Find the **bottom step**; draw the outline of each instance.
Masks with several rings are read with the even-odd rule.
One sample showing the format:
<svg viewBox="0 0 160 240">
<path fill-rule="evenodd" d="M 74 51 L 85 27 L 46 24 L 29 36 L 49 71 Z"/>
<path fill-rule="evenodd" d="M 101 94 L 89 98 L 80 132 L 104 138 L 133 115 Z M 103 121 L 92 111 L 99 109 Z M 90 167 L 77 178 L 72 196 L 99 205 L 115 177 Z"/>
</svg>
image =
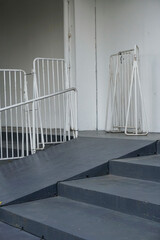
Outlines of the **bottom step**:
<svg viewBox="0 0 160 240">
<path fill-rule="evenodd" d="M 60 197 L 55 197 L 22 204 L 12 205 L 0 208 L 0 219 L 14 226 L 23 227 L 24 230 L 38 236 L 48 240 L 122 240 L 137 240 L 135 239 L 144 240 L 160 240 L 160 224 L 156 222 L 125 214 L 84 203 L 82 203 Z"/>
<path fill-rule="evenodd" d="M 37 237 L 25 232 L 20 230 L 20 229 L 13 228 L 13 227 L 8 225 L 1 222 L 0 223 L 0 240 L 39 240 L 39 238 L 37 238 Z"/>
</svg>

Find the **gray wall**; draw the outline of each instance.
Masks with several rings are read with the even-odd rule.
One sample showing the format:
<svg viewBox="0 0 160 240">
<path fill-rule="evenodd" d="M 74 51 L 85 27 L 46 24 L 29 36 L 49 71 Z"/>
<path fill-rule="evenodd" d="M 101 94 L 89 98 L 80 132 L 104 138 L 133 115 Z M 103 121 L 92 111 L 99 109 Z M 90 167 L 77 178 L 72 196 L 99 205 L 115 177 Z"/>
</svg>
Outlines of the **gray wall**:
<svg viewBox="0 0 160 240">
<path fill-rule="evenodd" d="M 63 33 L 63 0 L 0 0 L 0 68 L 21 68 L 28 72 L 32 71 L 32 62 L 34 58 L 39 57 L 49 57 L 62 58 L 64 54 Z"/>
</svg>

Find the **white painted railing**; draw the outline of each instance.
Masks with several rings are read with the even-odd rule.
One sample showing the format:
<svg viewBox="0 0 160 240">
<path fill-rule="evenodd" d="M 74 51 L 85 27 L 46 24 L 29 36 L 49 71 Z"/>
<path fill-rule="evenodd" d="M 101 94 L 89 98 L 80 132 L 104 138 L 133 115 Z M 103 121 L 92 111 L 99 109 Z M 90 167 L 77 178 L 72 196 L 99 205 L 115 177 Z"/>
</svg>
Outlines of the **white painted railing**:
<svg viewBox="0 0 160 240">
<path fill-rule="evenodd" d="M 55 96 L 57 97 L 44 99 L 44 101 L 39 104 L 38 108 L 41 113 L 41 126 L 43 129 L 43 135 L 44 143 L 47 144 L 53 143 L 62 142 L 66 141 L 66 139 L 70 140 L 71 134 L 75 137 L 77 137 L 77 99 L 76 93 L 71 92 L 66 94 L 59 95 Z M 52 94 L 69 88 L 70 86 L 68 77 L 67 70 L 64 59 L 46 58 L 36 58 L 33 62 L 34 85 L 33 90 L 34 88 L 34 97 L 40 97 Z M 38 127 L 34 129 L 36 130 L 36 136 L 38 133 Z M 38 120 L 38 111 L 35 116 Z"/>
<path fill-rule="evenodd" d="M 50 59 L 38 58 L 34 60 L 33 69 L 33 73 L 29 75 L 33 76 L 33 81 L 27 81 L 27 74 L 22 70 L 10 70 L 4 69 L 0 70 L 1 91 L 0 94 L 0 160 L 20 158 L 36 152 L 37 150 L 44 149 L 45 144 L 57 143 L 61 143 L 71 139 L 71 137 L 75 138 L 78 136 L 77 123 L 77 92 L 75 88 L 70 88 L 68 79 L 67 70 L 63 59 Z M 28 100 L 28 89 L 32 91 L 32 98 Z"/>
<path fill-rule="evenodd" d="M 23 70 L 11 69 L 0 69 L 0 128 L 0 159 L 9 159 L 20 158 L 26 156 L 28 156 L 31 151 L 32 140 L 31 133 L 31 128 L 29 116 L 29 108 L 28 104 L 21 105 L 21 103 L 28 100 L 27 85 L 26 78 L 26 74 Z M 10 106 L 16 105 L 14 109 Z"/>
<path fill-rule="evenodd" d="M 125 132 L 126 135 L 145 135 L 148 133 L 147 128 L 147 120 L 142 92 L 139 71 L 139 50 L 136 45 L 135 48 L 130 50 L 120 52 L 110 56 L 110 80 L 108 88 L 107 114 L 106 130 L 113 132 Z"/>
</svg>

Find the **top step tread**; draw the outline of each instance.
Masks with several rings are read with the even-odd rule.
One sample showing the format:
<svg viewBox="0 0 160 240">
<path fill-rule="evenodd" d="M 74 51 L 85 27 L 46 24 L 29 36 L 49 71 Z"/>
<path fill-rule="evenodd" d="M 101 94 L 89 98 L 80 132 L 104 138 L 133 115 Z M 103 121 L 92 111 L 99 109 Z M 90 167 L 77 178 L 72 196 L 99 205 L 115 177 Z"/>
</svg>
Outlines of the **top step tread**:
<svg viewBox="0 0 160 240">
<path fill-rule="evenodd" d="M 160 155 L 152 155 L 148 156 L 137 157 L 129 158 L 120 159 L 116 160 L 118 159 L 110 160 L 113 161 L 127 163 L 134 164 L 143 165 L 156 167 L 160 167 Z"/>
</svg>

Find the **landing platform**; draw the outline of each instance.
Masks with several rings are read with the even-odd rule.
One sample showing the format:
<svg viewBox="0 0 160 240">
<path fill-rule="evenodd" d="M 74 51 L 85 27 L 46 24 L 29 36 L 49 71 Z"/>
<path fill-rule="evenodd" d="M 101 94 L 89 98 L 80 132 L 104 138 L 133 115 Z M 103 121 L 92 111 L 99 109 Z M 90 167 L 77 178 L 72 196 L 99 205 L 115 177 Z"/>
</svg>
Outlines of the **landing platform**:
<svg viewBox="0 0 160 240">
<path fill-rule="evenodd" d="M 60 181 L 83 178 L 90 176 L 98 176 L 107 174 L 108 170 L 108 161 L 113 159 L 143 155 L 148 155 L 156 153 L 156 147 L 157 145 L 155 140 L 130 140 L 126 139 L 100 138 L 78 137 L 80 138 L 56 146 L 52 146 L 31 156 L 6 164 L 1 165 L 0 172 L 0 182 L 4 184 L 0 184 L 0 198 L 1 206 L 9 204 L 18 203 L 51 197 L 57 194 L 57 183 Z"/>
</svg>

